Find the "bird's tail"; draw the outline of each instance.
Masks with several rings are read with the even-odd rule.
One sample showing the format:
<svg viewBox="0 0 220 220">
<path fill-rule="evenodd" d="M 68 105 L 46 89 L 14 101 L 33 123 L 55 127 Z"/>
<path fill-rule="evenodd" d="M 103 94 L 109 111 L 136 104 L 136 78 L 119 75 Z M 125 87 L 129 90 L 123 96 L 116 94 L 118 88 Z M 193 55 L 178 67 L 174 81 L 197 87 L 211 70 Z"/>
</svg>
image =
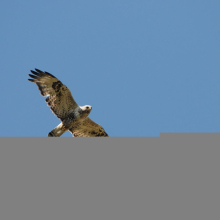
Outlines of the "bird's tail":
<svg viewBox="0 0 220 220">
<path fill-rule="evenodd" d="M 59 137 L 60 136 L 68 130 L 69 129 L 67 129 L 64 127 L 62 121 L 59 125 L 50 132 L 48 133 L 48 137 Z"/>
</svg>

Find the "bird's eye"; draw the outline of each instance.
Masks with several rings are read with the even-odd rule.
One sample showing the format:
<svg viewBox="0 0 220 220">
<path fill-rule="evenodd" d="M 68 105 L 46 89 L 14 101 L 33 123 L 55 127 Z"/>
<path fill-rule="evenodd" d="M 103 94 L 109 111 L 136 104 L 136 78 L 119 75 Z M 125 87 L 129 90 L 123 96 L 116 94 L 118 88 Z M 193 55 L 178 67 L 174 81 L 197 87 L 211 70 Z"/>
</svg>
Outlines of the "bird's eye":
<svg viewBox="0 0 220 220">
<path fill-rule="evenodd" d="M 89 109 L 88 105 L 86 108 Z"/>
</svg>

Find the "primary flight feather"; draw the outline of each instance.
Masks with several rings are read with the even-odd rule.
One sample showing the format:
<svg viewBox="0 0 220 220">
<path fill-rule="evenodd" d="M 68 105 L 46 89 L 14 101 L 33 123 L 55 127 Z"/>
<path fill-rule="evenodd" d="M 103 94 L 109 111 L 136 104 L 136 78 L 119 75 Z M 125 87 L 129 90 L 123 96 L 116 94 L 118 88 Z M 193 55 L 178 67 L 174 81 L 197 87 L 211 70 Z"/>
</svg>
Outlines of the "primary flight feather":
<svg viewBox="0 0 220 220">
<path fill-rule="evenodd" d="M 65 132 L 69 130 L 72 134 L 75 137 L 79 136 L 84 137 L 106 137 L 109 135 L 105 131 L 102 126 L 98 124 L 91 120 L 88 116 L 92 108 L 90 105 L 80 106 L 76 103 L 69 89 L 60 81 L 54 76 L 48 72 L 44 72 L 36 68 L 35 71 L 31 70 L 32 74 L 28 75 L 34 79 L 27 79 L 30 81 L 36 83 L 40 91 L 42 96 L 48 96 L 45 101 L 47 102 L 50 107 L 52 111 L 62 122 L 47 135 L 53 137 L 59 137 Z"/>
</svg>

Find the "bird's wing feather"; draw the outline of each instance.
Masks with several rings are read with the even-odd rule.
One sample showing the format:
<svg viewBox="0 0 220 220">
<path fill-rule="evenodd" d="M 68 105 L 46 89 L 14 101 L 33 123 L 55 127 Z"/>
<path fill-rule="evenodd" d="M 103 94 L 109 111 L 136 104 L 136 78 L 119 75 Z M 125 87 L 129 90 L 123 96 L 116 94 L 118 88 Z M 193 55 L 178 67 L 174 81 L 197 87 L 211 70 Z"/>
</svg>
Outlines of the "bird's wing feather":
<svg viewBox="0 0 220 220">
<path fill-rule="evenodd" d="M 36 83 L 40 91 L 42 96 L 48 96 L 45 101 L 47 102 L 50 107 L 52 111 L 59 119 L 63 120 L 69 113 L 71 111 L 78 107 L 78 105 L 75 101 L 69 89 L 60 81 L 54 76 L 51 74 L 47 72 L 42 72 L 41 70 L 35 69 L 36 71 L 31 70 L 31 71 L 34 75 L 30 74 L 28 75 L 34 79 L 27 79 L 30 81 Z"/>
<path fill-rule="evenodd" d="M 70 128 L 69 130 L 75 138 L 76 137 L 107 137 L 108 135 L 105 131 L 102 126 L 98 124 L 93 121 L 88 117 L 80 123 Z"/>
</svg>

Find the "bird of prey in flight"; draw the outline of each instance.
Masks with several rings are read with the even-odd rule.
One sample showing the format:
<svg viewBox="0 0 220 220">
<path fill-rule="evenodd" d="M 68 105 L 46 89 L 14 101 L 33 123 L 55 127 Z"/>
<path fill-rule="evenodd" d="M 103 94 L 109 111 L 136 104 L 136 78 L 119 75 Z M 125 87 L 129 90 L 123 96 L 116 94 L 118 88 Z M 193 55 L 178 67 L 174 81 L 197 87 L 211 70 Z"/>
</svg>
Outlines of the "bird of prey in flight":
<svg viewBox="0 0 220 220">
<path fill-rule="evenodd" d="M 46 101 L 50 107 L 52 111 L 62 122 L 47 135 L 50 137 L 59 137 L 65 132 L 69 130 L 74 137 L 82 136 L 80 137 L 106 137 L 109 135 L 105 131 L 102 126 L 96 123 L 88 117 L 89 113 L 90 113 L 92 108 L 90 105 L 80 106 L 76 103 L 69 89 L 60 81 L 54 76 L 48 72 L 44 72 L 36 68 L 35 71 L 31 70 L 32 74 L 28 75 L 33 78 L 27 80 L 36 83 L 39 89 L 42 96 L 47 96 Z"/>
</svg>

